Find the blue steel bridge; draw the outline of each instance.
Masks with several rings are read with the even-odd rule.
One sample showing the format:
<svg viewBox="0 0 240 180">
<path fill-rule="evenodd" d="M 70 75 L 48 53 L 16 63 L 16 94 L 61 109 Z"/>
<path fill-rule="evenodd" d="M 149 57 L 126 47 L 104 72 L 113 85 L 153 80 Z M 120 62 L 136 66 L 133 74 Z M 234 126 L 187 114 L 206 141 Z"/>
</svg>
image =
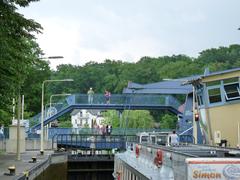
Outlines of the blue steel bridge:
<svg viewBox="0 0 240 180">
<path fill-rule="evenodd" d="M 84 94 L 75 94 L 67 97 L 66 99 L 52 105 L 52 108 L 46 108 L 44 114 L 45 114 L 44 121 L 44 126 L 48 124 L 66 113 L 73 111 L 75 109 L 94 109 L 107 110 L 111 109 L 113 110 L 117 110 L 121 112 L 125 110 L 167 110 L 177 115 L 181 113 L 178 109 L 180 105 L 179 101 L 172 95 L 162 95 L 154 94 L 150 95 L 146 94 L 112 94 L 110 99 L 110 103 L 106 103 L 105 98 L 103 94 L 94 94 L 92 105 L 88 103 L 88 95 Z M 32 118 L 31 121 L 35 121 L 36 125 L 35 125 L 30 128 L 30 133 L 41 128 L 41 112 L 39 114 Z"/>
<path fill-rule="evenodd" d="M 184 81 L 193 79 L 196 76 L 192 76 L 183 78 L 147 84 L 140 84 L 132 82 L 129 82 L 127 87 L 123 89 L 123 94 L 112 94 L 108 105 L 103 94 L 94 94 L 92 105 L 88 103 L 88 95 L 84 94 L 74 94 L 64 99 L 59 102 L 51 104 L 53 108 L 45 108 L 44 115 L 44 127 L 48 124 L 66 113 L 70 112 L 76 109 L 87 109 L 108 110 L 110 109 L 119 111 L 119 115 L 125 110 L 160 110 L 169 111 L 179 116 L 178 123 L 178 131 L 177 129 L 179 135 L 192 135 L 193 131 L 192 128 L 193 116 L 192 112 L 193 98 L 193 89 L 192 85 L 181 85 Z M 41 113 L 40 113 L 29 120 L 34 124 L 29 130 L 34 133 L 41 128 L 40 120 L 41 118 Z M 176 97 L 176 95 L 185 95 L 185 101 L 180 103 Z M 202 141 L 200 131 L 199 129 L 198 133 L 199 143 Z M 200 129 L 199 123 L 197 128 Z"/>
</svg>

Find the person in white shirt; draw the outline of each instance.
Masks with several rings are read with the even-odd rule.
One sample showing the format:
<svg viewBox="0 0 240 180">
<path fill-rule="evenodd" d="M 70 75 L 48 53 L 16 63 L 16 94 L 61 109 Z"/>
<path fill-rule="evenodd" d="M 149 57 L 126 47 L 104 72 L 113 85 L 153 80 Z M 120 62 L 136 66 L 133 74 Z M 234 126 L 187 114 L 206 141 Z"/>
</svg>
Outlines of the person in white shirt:
<svg viewBox="0 0 240 180">
<path fill-rule="evenodd" d="M 87 93 L 88 95 L 88 103 L 91 104 L 93 103 L 93 100 L 94 92 L 92 88 L 91 86 Z"/>
<path fill-rule="evenodd" d="M 179 145 L 179 139 L 178 134 L 177 136 L 175 129 L 172 134 L 169 135 L 169 144 L 170 146 L 174 146 Z"/>
</svg>

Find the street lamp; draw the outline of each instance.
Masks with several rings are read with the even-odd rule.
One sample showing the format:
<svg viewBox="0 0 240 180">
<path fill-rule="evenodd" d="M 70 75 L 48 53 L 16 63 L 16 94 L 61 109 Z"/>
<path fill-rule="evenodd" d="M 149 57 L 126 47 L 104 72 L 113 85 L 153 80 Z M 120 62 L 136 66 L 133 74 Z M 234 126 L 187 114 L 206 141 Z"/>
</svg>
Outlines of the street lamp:
<svg viewBox="0 0 240 180">
<path fill-rule="evenodd" d="M 69 81 L 73 81 L 73 79 L 64 79 L 60 80 L 44 80 L 42 84 L 42 96 L 41 111 L 41 134 L 40 149 L 40 153 L 42 154 L 44 153 L 43 144 L 43 133 L 44 117 L 44 85 L 45 83 L 56 82 L 62 82 Z"/>
<path fill-rule="evenodd" d="M 41 57 L 38 59 L 61 59 L 65 57 L 62 56 L 50 56 L 46 57 Z"/>
<path fill-rule="evenodd" d="M 50 96 L 50 117 L 52 115 L 51 111 L 52 103 L 52 98 L 58 96 L 68 96 L 72 95 L 68 93 L 65 93 L 61 94 L 54 94 Z"/>
</svg>

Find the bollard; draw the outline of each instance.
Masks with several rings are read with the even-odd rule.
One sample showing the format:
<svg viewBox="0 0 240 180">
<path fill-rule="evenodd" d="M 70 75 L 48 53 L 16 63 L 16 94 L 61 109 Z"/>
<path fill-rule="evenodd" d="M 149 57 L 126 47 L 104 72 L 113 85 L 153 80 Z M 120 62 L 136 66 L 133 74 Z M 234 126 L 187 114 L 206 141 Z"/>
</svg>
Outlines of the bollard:
<svg viewBox="0 0 240 180">
<path fill-rule="evenodd" d="M 32 158 L 32 162 L 35 163 L 36 163 L 37 159 L 35 156 L 33 157 Z"/>
<path fill-rule="evenodd" d="M 37 161 L 37 157 L 33 156 L 31 161 L 27 161 L 30 163 L 36 163 Z"/>
<path fill-rule="evenodd" d="M 14 165 L 8 167 L 9 173 L 9 175 L 14 176 L 15 174 L 16 169 Z"/>
<path fill-rule="evenodd" d="M 29 163 L 36 163 L 37 161 L 37 159 L 34 155 L 32 158 L 32 161 L 29 161 Z"/>
<path fill-rule="evenodd" d="M 27 180 L 29 179 L 29 172 L 28 171 L 24 171 L 23 174 L 25 175 L 26 179 Z"/>
</svg>

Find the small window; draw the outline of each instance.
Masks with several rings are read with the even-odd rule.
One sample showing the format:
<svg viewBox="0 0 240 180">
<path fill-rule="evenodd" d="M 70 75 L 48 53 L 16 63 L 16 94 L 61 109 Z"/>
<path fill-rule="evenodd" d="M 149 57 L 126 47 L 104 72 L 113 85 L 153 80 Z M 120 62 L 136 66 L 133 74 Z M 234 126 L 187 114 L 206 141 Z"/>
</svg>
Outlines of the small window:
<svg viewBox="0 0 240 180">
<path fill-rule="evenodd" d="M 234 78 L 225 79 L 223 80 L 224 84 L 234 83 L 238 82 L 238 78 L 236 77 Z"/>
<path fill-rule="evenodd" d="M 236 83 L 232 84 L 224 85 L 225 95 L 227 101 L 231 100 L 240 99 L 239 83 Z"/>
<path fill-rule="evenodd" d="M 152 136 L 151 139 L 151 141 L 154 145 L 156 141 L 156 137 Z"/>
<path fill-rule="evenodd" d="M 208 90 L 209 100 L 210 103 L 217 103 L 222 101 L 221 98 L 220 88 L 213 88 L 215 89 L 210 89 Z"/>
<path fill-rule="evenodd" d="M 148 136 L 142 136 L 141 138 L 141 142 L 144 143 L 144 142 L 148 142 Z"/>
</svg>

